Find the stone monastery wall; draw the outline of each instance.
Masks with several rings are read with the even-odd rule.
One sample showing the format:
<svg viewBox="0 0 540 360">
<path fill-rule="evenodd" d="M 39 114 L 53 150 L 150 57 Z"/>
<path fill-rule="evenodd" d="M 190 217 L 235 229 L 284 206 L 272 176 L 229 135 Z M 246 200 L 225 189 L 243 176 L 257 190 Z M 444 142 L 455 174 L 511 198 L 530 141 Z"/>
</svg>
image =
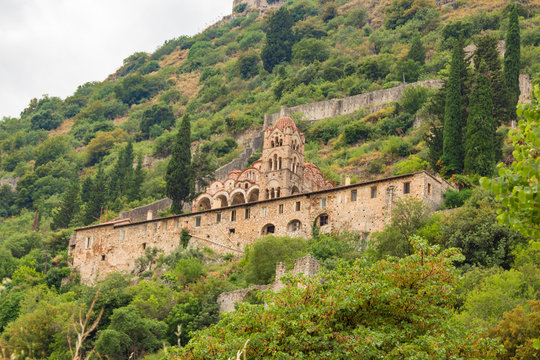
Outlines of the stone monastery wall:
<svg viewBox="0 0 540 360">
<path fill-rule="evenodd" d="M 125 219 L 77 229 L 70 243 L 70 254 L 73 258 L 73 265 L 80 272 L 82 283 L 91 283 L 115 271 L 129 272 L 134 269 L 136 259 L 142 256 L 146 247 L 155 247 L 169 253 L 179 245 L 181 232 L 184 228 L 193 236 L 189 245 L 196 247 L 208 247 L 221 254 L 242 255 L 245 245 L 268 233 L 273 233 L 277 236 L 311 236 L 314 221 L 321 227 L 321 231 L 344 230 L 365 233 L 381 230 L 390 217 L 394 201 L 402 197 L 412 196 L 423 200 L 428 205 L 435 207 L 442 203 L 444 191 L 451 186 L 441 179 L 425 172 L 421 172 L 325 190 L 271 199 L 180 215 L 135 222 Z"/>
<path fill-rule="evenodd" d="M 422 81 L 410 84 L 405 84 L 391 88 L 353 96 L 340 99 L 335 99 L 296 106 L 291 108 L 283 107 L 280 112 L 265 116 L 265 127 L 274 123 L 282 116 L 288 116 L 295 113 L 302 114 L 303 119 L 312 122 L 341 115 L 351 114 L 363 108 L 371 111 L 375 111 L 380 109 L 389 103 L 399 101 L 401 98 L 404 90 L 408 87 L 424 86 L 430 88 L 440 88 L 444 81 L 438 80 L 430 80 Z"/>
</svg>

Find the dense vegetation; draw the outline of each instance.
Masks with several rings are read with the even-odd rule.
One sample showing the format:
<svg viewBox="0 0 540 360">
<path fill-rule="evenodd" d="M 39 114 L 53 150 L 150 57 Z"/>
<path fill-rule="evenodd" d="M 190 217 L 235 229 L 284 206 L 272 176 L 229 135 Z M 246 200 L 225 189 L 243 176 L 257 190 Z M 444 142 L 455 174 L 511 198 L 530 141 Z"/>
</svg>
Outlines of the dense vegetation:
<svg viewBox="0 0 540 360">
<path fill-rule="evenodd" d="M 539 101 L 516 111 L 516 74 L 528 73 L 536 84 L 540 70 L 540 12 L 536 9 L 503 1 L 469 1 L 439 8 L 430 0 L 345 1 L 291 0 L 279 11 L 261 16 L 238 6 L 235 17 L 194 36 L 168 40 L 152 54 L 135 53 L 106 81 L 83 84 L 67 99 L 48 96 L 32 100 L 19 117 L 0 120 L 0 179 L 17 178 L 16 188 L 0 186 L 0 352 L 17 359 L 68 359 L 93 353 L 111 359 L 142 358 L 230 358 L 244 348 L 249 359 L 273 354 L 282 358 L 405 357 L 447 358 L 461 351 L 461 357 L 534 359 L 538 357 L 540 261 L 538 191 Z M 241 261 L 188 247 L 190 234 L 183 234 L 179 248 L 168 256 L 148 247 L 132 275 L 114 274 L 94 286 L 81 285 L 69 266 L 68 243 L 72 228 L 114 218 L 120 212 L 170 195 L 180 205 L 221 166 L 241 153 L 243 133 L 260 129 L 264 114 L 278 111 L 281 105 L 291 106 L 327 99 L 348 96 L 431 78 L 446 79 L 445 87 L 437 91 L 420 87 L 406 89 L 401 101 L 373 113 L 365 111 L 308 124 L 295 117 L 306 138 L 306 160 L 317 164 L 328 178 L 339 184 L 344 175 L 353 175 L 353 180 L 424 170 L 438 172 L 463 190 L 447 192 L 444 207 L 454 212 L 433 214 L 416 201 L 398 202 L 391 224 L 384 231 L 370 236 L 369 246 L 358 234 L 314 235 L 312 239 L 264 238 L 249 247 Z M 196 332 L 220 321 L 216 299 L 220 292 L 273 281 L 276 261 L 291 262 L 308 252 L 322 261 L 325 283 L 302 279 L 308 287 L 296 287 L 294 278 L 282 293 L 262 295 L 269 307 L 264 308 L 258 295 L 210 329 Z M 504 60 L 497 51 L 497 43 L 505 38 L 507 51 Z M 479 50 L 468 55 L 463 49 L 473 43 Z M 511 119 L 521 120 L 517 130 L 510 130 Z M 86 329 L 76 323 L 88 313 Z M 169 180 L 189 172 L 182 183 Z"/>
</svg>

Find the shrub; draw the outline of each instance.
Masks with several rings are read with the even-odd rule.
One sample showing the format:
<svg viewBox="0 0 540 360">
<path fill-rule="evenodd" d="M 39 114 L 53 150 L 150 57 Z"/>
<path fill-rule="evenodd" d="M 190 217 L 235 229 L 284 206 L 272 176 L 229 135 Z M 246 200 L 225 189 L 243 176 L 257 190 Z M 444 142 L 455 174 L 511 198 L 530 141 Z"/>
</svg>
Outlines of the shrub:
<svg viewBox="0 0 540 360">
<path fill-rule="evenodd" d="M 294 260 L 306 254 L 307 243 L 304 239 L 298 238 L 282 237 L 266 236 L 247 246 L 244 257 L 246 281 L 251 284 L 266 284 L 270 283 L 274 280 L 275 272 L 275 265 L 279 262 L 285 262 L 288 267 L 292 266 Z"/>
<path fill-rule="evenodd" d="M 423 105 L 427 101 L 431 91 L 427 88 L 422 86 L 408 86 L 404 91 L 400 103 L 404 110 L 410 114 L 415 114 Z"/>
<path fill-rule="evenodd" d="M 311 63 L 316 60 L 322 62 L 328 59 L 329 55 L 329 51 L 328 46 L 326 42 L 322 40 L 311 38 L 307 38 L 301 40 L 293 46 L 293 57 L 295 60 L 302 61 L 307 63 Z"/>
<path fill-rule="evenodd" d="M 237 63 L 238 70 L 243 79 L 248 79 L 255 76 L 259 73 L 259 63 L 260 59 L 258 55 L 254 52 L 247 52 L 249 53 L 244 53 L 239 56 Z"/>
<path fill-rule="evenodd" d="M 408 159 L 402 161 L 395 165 L 394 172 L 393 170 L 393 175 L 399 175 L 417 172 L 427 169 L 429 165 L 427 161 L 423 160 L 416 156 L 410 155 Z"/>
<path fill-rule="evenodd" d="M 361 140 L 367 140 L 371 136 L 372 130 L 369 125 L 362 121 L 357 121 L 345 126 L 343 132 L 343 139 L 346 144 L 352 144 L 357 142 Z"/>
<path fill-rule="evenodd" d="M 463 206 L 466 200 L 469 199 L 473 192 L 473 190 L 469 189 L 465 189 L 458 191 L 452 189 L 448 189 L 444 194 L 444 201 L 442 206 L 444 209 L 448 209 L 457 208 Z"/>
</svg>

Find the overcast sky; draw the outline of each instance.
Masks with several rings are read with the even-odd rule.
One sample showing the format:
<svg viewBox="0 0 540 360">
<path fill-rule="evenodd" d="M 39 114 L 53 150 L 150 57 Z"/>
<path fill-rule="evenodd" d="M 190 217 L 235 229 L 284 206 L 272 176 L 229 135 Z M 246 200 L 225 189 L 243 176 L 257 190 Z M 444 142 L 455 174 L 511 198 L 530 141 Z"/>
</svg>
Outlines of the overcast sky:
<svg viewBox="0 0 540 360">
<path fill-rule="evenodd" d="M 18 116 L 32 98 L 46 94 L 63 98 L 72 94 L 78 86 L 90 81 L 102 81 L 122 65 L 122 60 L 137 51 L 152 52 L 166 40 L 183 35 L 192 35 L 199 32 L 223 16 L 231 13 L 233 0 L 199 0 L 195 1 L 181 0 L 0 0 L 0 116 Z"/>
</svg>

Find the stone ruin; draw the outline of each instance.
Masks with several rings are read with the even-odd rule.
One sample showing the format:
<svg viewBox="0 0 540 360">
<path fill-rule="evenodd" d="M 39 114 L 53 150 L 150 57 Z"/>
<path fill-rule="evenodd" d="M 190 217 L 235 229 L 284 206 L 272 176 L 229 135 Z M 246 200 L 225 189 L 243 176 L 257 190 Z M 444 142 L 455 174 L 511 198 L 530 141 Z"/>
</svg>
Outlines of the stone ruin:
<svg viewBox="0 0 540 360">
<path fill-rule="evenodd" d="M 320 263 L 315 257 L 309 254 L 301 258 L 296 259 L 292 271 L 287 272 L 285 264 L 281 262 L 276 265 L 276 274 L 274 283 L 266 285 L 259 285 L 233 291 L 223 293 L 218 296 L 217 301 L 220 307 L 220 312 L 223 313 L 233 311 L 235 310 L 235 304 L 242 302 L 252 291 L 260 291 L 270 289 L 275 292 L 284 288 L 285 286 L 281 280 L 284 275 L 288 273 L 295 275 L 301 274 L 307 277 L 312 277 L 316 275 L 320 268 Z"/>
</svg>

